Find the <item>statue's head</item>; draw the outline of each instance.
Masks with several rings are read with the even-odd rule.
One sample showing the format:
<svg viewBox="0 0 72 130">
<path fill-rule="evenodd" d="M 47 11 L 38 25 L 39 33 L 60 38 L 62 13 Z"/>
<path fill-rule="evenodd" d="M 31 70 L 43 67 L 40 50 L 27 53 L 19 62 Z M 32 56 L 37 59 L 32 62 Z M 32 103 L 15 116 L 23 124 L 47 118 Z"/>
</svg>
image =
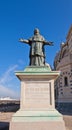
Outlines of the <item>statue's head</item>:
<svg viewBox="0 0 72 130">
<path fill-rule="evenodd" d="M 35 28 L 34 30 L 34 34 L 39 34 L 40 33 L 38 28 Z"/>
</svg>

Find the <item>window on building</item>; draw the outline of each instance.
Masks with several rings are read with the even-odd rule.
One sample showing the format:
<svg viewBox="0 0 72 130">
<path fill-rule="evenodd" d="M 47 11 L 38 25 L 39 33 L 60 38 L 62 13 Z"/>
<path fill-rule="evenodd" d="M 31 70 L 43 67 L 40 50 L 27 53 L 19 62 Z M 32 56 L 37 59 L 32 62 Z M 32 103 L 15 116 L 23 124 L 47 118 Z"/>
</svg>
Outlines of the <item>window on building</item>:
<svg viewBox="0 0 72 130">
<path fill-rule="evenodd" d="M 66 77 L 64 77 L 64 86 L 68 86 L 68 78 Z"/>
<path fill-rule="evenodd" d="M 63 95 L 63 92 L 60 93 Z"/>
</svg>

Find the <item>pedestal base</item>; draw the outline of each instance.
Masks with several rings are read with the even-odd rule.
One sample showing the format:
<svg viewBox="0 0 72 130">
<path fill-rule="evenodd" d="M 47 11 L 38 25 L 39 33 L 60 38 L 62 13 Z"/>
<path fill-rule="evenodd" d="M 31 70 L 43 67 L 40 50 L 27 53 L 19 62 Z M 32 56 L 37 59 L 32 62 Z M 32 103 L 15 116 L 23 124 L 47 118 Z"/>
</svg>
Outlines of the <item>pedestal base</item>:
<svg viewBox="0 0 72 130">
<path fill-rule="evenodd" d="M 27 67 L 24 71 L 15 73 L 17 77 L 21 80 L 21 95 L 20 106 L 20 110 L 13 115 L 12 120 L 10 123 L 10 130 L 65 130 L 65 127 L 62 115 L 56 110 L 55 109 L 54 92 L 54 81 L 58 76 L 60 72 L 56 71 L 50 71 L 52 70 L 48 67 Z"/>
<path fill-rule="evenodd" d="M 56 110 L 51 110 L 47 111 L 19 111 L 13 115 L 12 120 L 10 123 L 10 130 L 65 130 L 65 125 L 61 114 Z"/>
<path fill-rule="evenodd" d="M 63 122 L 54 122 L 56 121 L 52 122 L 51 121 L 49 122 L 31 122 L 33 123 L 25 122 L 24 123 L 22 122 L 17 123 L 16 121 L 16 123 L 12 122 L 11 125 L 11 129 L 9 130 L 65 130 Z"/>
</svg>

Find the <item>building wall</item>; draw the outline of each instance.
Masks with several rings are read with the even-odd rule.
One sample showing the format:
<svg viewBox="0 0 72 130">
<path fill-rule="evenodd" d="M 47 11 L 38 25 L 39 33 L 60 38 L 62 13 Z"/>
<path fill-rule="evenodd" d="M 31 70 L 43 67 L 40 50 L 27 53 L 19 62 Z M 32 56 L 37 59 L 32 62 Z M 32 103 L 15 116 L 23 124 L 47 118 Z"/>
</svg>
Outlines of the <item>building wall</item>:
<svg viewBox="0 0 72 130">
<path fill-rule="evenodd" d="M 55 70 L 60 70 L 61 72 L 60 76 L 58 78 L 55 82 L 55 94 L 56 102 L 60 102 L 59 103 L 63 102 L 68 103 L 68 102 L 72 102 L 72 25 L 68 33 L 67 37 L 66 42 L 61 44 L 60 50 L 56 55 L 55 59 L 54 60 L 54 64 Z"/>
</svg>

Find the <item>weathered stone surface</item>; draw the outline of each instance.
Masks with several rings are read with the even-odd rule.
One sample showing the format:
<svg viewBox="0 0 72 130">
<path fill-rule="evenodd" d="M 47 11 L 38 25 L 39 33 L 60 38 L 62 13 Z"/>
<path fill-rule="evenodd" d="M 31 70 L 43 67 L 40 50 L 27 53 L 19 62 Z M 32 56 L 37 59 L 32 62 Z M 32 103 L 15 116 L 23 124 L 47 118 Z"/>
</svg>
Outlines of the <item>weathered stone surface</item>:
<svg viewBox="0 0 72 130">
<path fill-rule="evenodd" d="M 55 109 L 54 92 L 54 79 L 56 79 L 60 72 L 58 72 L 52 71 L 47 68 L 41 67 L 43 68 L 35 67 L 28 67 L 22 72 L 16 72 L 16 76 L 21 80 L 21 95 L 20 110 L 13 115 L 12 120 L 10 123 L 10 130 L 22 130 L 20 129 L 29 130 L 49 130 L 65 130 L 65 127 L 62 115 Z"/>
</svg>

